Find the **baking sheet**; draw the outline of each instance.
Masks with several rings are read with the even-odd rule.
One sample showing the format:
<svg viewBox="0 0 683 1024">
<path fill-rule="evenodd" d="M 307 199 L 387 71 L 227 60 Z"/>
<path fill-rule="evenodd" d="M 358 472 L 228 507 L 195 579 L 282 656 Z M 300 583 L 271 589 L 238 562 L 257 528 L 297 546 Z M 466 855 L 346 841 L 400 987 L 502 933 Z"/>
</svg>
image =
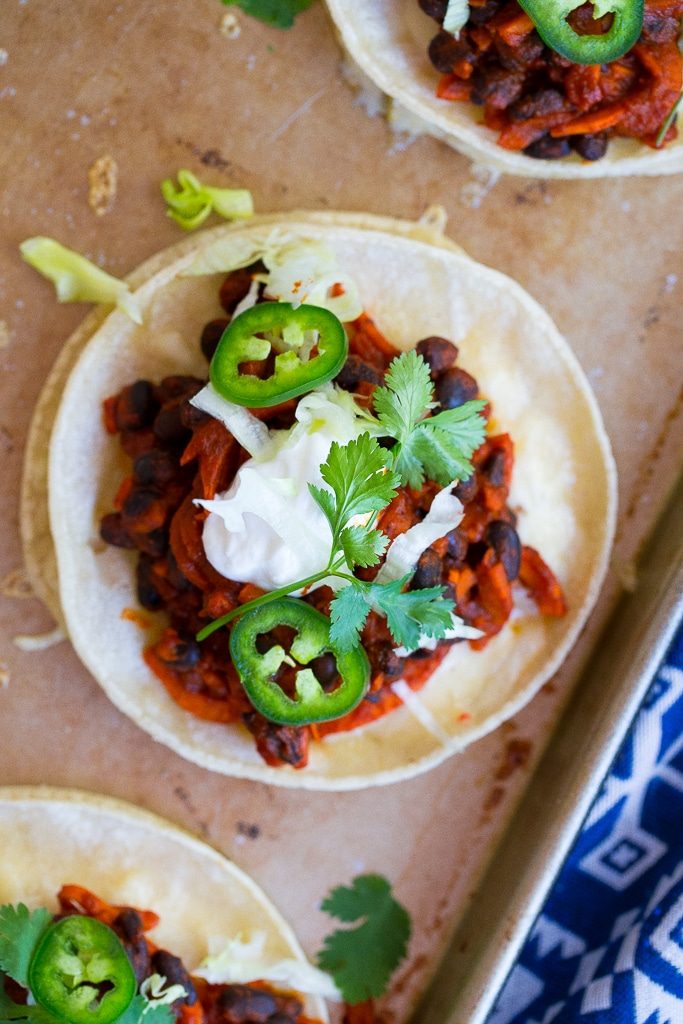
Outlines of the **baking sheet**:
<svg viewBox="0 0 683 1024">
<path fill-rule="evenodd" d="M 386 873 L 413 914 L 416 937 L 383 1011 L 387 1024 L 404 1021 L 464 910 L 622 582 L 632 582 L 632 558 L 655 519 L 674 478 L 683 436 L 679 389 L 681 293 L 680 216 L 683 179 L 543 183 L 503 177 L 486 192 L 487 176 L 435 140 L 399 138 L 357 106 L 340 73 L 337 46 L 321 5 L 315 5 L 285 34 L 238 15 L 241 34 L 231 39 L 220 31 L 225 9 L 215 0 L 167 0 L 162 4 L 3 0 L 0 22 L 0 358 L 3 386 L 0 439 L 3 461 L 0 624 L 0 780 L 3 784 L 48 782 L 108 792 L 144 805 L 201 834 L 252 873 L 292 922 L 309 953 L 316 950 L 329 925 L 317 904 L 330 887 L 366 869 Z M 612 440 L 620 474 L 620 524 L 613 571 L 598 609 L 568 664 L 525 711 L 491 736 L 428 775 L 397 786 L 358 793 L 302 794 L 214 776 L 178 759 L 117 713 L 65 644 L 34 654 L 17 649 L 15 635 L 50 630 L 50 617 L 23 592 L 17 518 L 21 456 L 32 407 L 59 346 L 83 317 L 86 306 L 56 306 L 52 288 L 19 260 L 16 246 L 26 237 L 45 233 L 89 255 L 118 276 L 181 235 L 165 217 L 157 183 L 187 166 L 210 184 L 250 186 L 259 211 L 339 208 L 417 218 L 430 203 L 441 203 L 449 213 L 449 232 L 471 255 L 516 277 L 550 312 L 570 341 L 593 383 Z M 88 168 L 104 155 L 118 164 L 118 189 L 111 211 L 98 217 L 88 204 Z"/>
</svg>

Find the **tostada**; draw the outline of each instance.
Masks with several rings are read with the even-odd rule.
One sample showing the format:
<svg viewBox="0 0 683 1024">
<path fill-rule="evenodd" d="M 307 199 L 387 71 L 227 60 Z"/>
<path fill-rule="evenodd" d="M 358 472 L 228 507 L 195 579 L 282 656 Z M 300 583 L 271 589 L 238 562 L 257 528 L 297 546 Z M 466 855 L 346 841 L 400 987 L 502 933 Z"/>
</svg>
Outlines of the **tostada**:
<svg viewBox="0 0 683 1024">
<path fill-rule="evenodd" d="M 209 769 L 288 786 L 343 790 L 396 781 L 434 766 L 517 711 L 560 665 L 585 622 L 605 572 L 615 519 L 615 474 L 609 446 L 593 396 L 571 351 L 541 308 L 511 280 L 474 262 L 430 227 L 357 215 L 304 213 L 257 218 L 248 225 L 211 230 L 158 255 L 131 276 L 121 309 L 96 311 L 63 349 L 36 412 L 27 454 L 22 517 L 27 562 L 38 591 L 62 620 L 81 659 L 116 705 L 158 740 Z"/>
</svg>

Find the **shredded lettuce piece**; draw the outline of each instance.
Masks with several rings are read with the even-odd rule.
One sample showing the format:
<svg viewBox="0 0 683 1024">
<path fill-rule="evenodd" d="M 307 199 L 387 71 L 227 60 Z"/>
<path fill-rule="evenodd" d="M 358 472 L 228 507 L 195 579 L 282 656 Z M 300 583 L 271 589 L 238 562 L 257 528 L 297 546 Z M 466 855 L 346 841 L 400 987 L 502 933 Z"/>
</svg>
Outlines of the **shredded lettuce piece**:
<svg viewBox="0 0 683 1024">
<path fill-rule="evenodd" d="M 461 30 L 467 22 L 469 17 L 469 5 L 468 0 L 449 0 L 448 6 L 444 17 L 443 26 L 444 31 L 448 32 L 458 38 Z"/>
<path fill-rule="evenodd" d="M 167 213 L 179 226 L 188 231 L 197 228 L 208 218 L 212 211 L 227 219 L 247 219 L 252 216 L 254 211 L 251 193 L 244 189 L 222 188 L 203 185 L 191 171 L 182 169 L 177 172 L 178 188 L 171 179 L 166 179 L 160 184 L 162 195 L 168 207 Z"/>
<path fill-rule="evenodd" d="M 253 457 L 264 450 L 270 444 L 270 433 L 266 425 L 243 407 L 229 401 L 219 394 L 209 383 L 190 400 L 192 405 L 223 423 L 239 443 Z"/>
<path fill-rule="evenodd" d="M 305 303 L 322 307 L 332 312 L 344 323 L 357 319 L 363 309 L 357 286 L 351 276 L 338 268 L 333 252 L 319 240 L 293 238 L 277 228 L 269 236 L 259 240 L 240 238 L 224 238 L 204 248 L 184 271 L 184 277 L 218 273 L 228 273 L 248 266 L 261 259 L 268 271 L 256 276 L 256 280 L 265 284 L 268 297 L 274 300 L 290 302 L 294 307 Z"/>
<path fill-rule="evenodd" d="M 85 301 L 116 305 L 137 324 L 142 324 L 142 316 L 136 300 L 126 283 L 110 275 L 80 254 L 65 247 L 53 239 L 43 236 L 37 236 L 21 242 L 20 251 L 25 261 L 54 284 L 59 302 Z"/>
<path fill-rule="evenodd" d="M 177 1000 L 185 997 L 188 994 L 182 984 L 167 984 L 167 978 L 157 973 L 154 973 L 142 981 L 139 988 L 140 994 L 144 996 L 147 1001 L 155 1005 L 169 1005 Z"/>
<path fill-rule="evenodd" d="M 464 512 L 462 504 L 451 492 L 457 481 L 453 481 L 437 493 L 425 518 L 397 537 L 388 548 L 386 559 L 376 578 L 377 583 L 388 583 L 398 579 L 413 571 L 422 553 L 432 544 L 458 526 L 463 517 Z"/>
<path fill-rule="evenodd" d="M 240 935 L 229 940 L 224 940 L 214 937 L 209 940 L 209 954 L 192 973 L 212 984 L 244 984 L 257 980 L 273 982 L 302 993 L 315 994 L 334 1001 L 342 1001 L 341 994 L 330 976 L 309 963 L 290 958 L 274 961 L 267 958 L 265 951 L 267 933 L 257 930 L 248 939 Z"/>
<path fill-rule="evenodd" d="M 445 631 L 443 635 L 438 639 L 426 634 L 420 634 L 418 643 L 414 646 L 402 646 L 394 649 L 398 657 L 406 657 L 416 650 L 434 651 L 441 640 L 473 640 L 478 639 L 484 634 L 479 629 L 467 625 L 456 614 L 452 615 L 453 626 Z"/>
</svg>

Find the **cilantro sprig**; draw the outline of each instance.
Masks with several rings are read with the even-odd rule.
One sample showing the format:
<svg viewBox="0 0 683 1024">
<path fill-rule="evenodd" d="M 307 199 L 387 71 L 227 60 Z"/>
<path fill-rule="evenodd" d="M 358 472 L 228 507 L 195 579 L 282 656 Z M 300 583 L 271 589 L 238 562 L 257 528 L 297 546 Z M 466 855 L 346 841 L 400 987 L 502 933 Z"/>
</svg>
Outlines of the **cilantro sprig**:
<svg viewBox="0 0 683 1024">
<path fill-rule="evenodd" d="M 376 874 L 357 876 L 348 887 L 340 886 L 331 891 L 322 904 L 322 909 L 331 916 L 346 924 L 355 924 L 356 927 L 339 929 L 327 937 L 317 958 L 318 966 L 331 974 L 345 1001 L 352 1004 L 379 997 L 385 992 L 391 975 L 405 956 L 411 932 L 410 916 L 402 905 L 393 897 L 390 884 L 384 877 Z"/>
<path fill-rule="evenodd" d="M 395 468 L 410 487 L 420 489 L 426 476 L 445 486 L 453 480 L 466 478 L 472 471 L 470 458 L 485 438 L 485 421 L 479 414 L 486 404 L 483 400 L 470 401 L 459 407 L 426 417 L 426 413 L 433 407 L 434 390 L 426 362 L 414 350 L 402 354 L 393 361 L 387 373 L 385 386 L 378 388 L 374 396 L 374 405 L 378 418 L 388 435 L 396 439 Z"/>
<path fill-rule="evenodd" d="M 427 476 L 445 487 L 454 480 L 468 478 L 473 472 L 471 457 L 485 438 L 484 401 L 469 401 L 461 407 L 432 414 L 434 391 L 428 367 L 422 357 L 413 351 L 397 356 L 386 374 L 386 385 L 376 390 L 374 432 L 397 441 L 390 450 L 381 446 L 376 438 L 365 432 L 344 446 L 334 442 L 320 472 L 327 487 L 308 484 L 310 493 L 328 520 L 331 533 L 330 557 L 324 569 L 246 603 L 207 625 L 196 636 L 200 641 L 245 612 L 296 591 L 302 591 L 332 576 L 345 582 L 332 601 L 330 638 L 333 649 L 345 654 L 360 644 L 360 635 L 371 610 L 384 616 L 397 647 L 417 648 L 422 637 L 442 639 L 453 624 L 454 605 L 442 586 L 407 590 L 412 573 L 387 583 L 362 581 L 353 575 L 354 568 L 377 566 L 388 545 L 388 538 L 376 526 L 377 515 L 396 497 L 400 483 L 419 489 Z"/>
<path fill-rule="evenodd" d="M 313 0 L 221 0 L 227 6 L 239 6 L 244 13 L 260 20 L 270 26 L 283 29 L 291 28 L 298 14 L 312 6 Z"/>
</svg>

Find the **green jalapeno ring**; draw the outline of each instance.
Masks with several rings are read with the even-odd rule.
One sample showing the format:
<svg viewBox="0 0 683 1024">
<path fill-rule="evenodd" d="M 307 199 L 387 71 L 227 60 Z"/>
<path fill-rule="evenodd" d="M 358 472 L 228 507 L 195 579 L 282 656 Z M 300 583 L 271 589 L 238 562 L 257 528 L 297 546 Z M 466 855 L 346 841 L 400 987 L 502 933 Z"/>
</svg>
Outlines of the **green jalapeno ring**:
<svg viewBox="0 0 683 1024">
<path fill-rule="evenodd" d="M 601 10 L 600 14 L 613 13 L 613 21 L 608 31 L 601 35 L 580 35 L 574 30 L 565 18 L 582 4 L 584 0 L 519 0 L 520 5 L 533 22 L 543 41 L 556 52 L 575 63 L 588 65 L 609 63 L 624 55 L 635 45 L 642 31 L 644 8 L 644 0 L 613 0 L 613 11 Z"/>
<path fill-rule="evenodd" d="M 112 929 L 95 919 L 77 915 L 64 918 L 51 925 L 42 936 L 31 959 L 28 979 L 31 992 L 39 1005 L 70 1024 L 110 1024 L 123 1014 L 130 1004 L 136 992 L 136 977 L 123 945 Z"/>
<path fill-rule="evenodd" d="M 367 692 L 371 669 L 365 652 L 360 646 L 349 653 L 337 653 L 332 650 L 329 637 L 330 623 L 328 618 L 300 599 L 285 597 L 247 612 L 232 628 L 230 643 L 232 659 L 252 704 L 268 720 L 285 725 L 306 725 L 340 718 L 355 708 Z M 314 659 L 327 652 L 334 653 L 341 683 L 333 692 L 325 692 L 311 669 L 306 668 L 298 672 L 295 686 L 296 699 L 289 698 L 273 678 L 287 656 L 282 647 L 276 645 L 262 655 L 256 645 L 258 636 L 282 625 L 295 629 L 297 634 L 290 648 L 290 654 L 300 665 L 309 665 Z"/>
<path fill-rule="evenodd" d="M 345 363 L 348 351 L 348 341 L 342 324 L 333 313 L 321 307 L 303 304 L 295 308 L 288 303 L 267 302 L 258 304 L 246 310 L 233 319 L 223 332 L 210 366 L 210 377 L 213 388 L 231 402 L 251 408 L 266 408 L 299 396 L 332 379 Z M 267 358 L 273 345 L 263 334 L 283 335 L 286 331 L 294 339 L 302 339 L 306 331 L 317 331 L 316 355 L 304 362 L 297 353 L 297 348 L 284 338 L 284 349 L 275 356 L 274 372 L 266 379 L 240 372 L 240 364 Z"/>
</svg>

